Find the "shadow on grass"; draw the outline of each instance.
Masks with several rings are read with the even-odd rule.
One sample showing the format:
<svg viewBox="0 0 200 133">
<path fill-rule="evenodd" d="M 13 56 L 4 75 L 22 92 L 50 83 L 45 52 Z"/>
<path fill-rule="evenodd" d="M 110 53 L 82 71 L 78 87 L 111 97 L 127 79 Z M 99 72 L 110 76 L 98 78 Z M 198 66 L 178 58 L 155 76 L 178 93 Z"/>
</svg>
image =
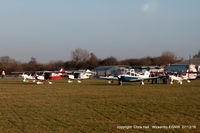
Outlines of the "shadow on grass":
<svg viewBox="0 0 200 133">
<path fill-rule="evenodd" d="M 2 84 L 7 85 L 5 84 L 9 85 L 13 84 L 18 85 L 32 85 L 36 83 L 26 83 L 20 82 L 22 83 L 18 82 L 8 82 L 10 83 L 6 82 L 0 82 L 0 84 Z"/>
<path fill-rule="evenodd" d="M 139 84 L 129 83 L 125 83 L 122 85 L 117 84 L 119 83 L 114 83 L 110 84 L 106 83 L 91 83 L 87 85 L 98 86 L 134 86 Z"/>
</svg>

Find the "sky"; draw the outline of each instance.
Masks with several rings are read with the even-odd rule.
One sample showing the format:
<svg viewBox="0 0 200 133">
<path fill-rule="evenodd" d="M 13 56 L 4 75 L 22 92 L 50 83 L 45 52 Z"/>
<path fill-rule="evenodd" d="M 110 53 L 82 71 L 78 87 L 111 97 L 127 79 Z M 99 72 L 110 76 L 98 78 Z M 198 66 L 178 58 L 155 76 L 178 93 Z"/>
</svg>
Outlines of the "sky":
<svg viewBox="0 0 200 133">
<path fill-rule="evenodd" d="M 163 52 L 168 51 L 175 53 L 178 57 L 182 57 L 188 59 L 189 55 L 193 55 L 200 50 L 200 0 L 0 0 L 0 56 L 9 56 L 19 61 L 26 62 L 30 60 L 30 57 L 35 57 L 39 62 L 46 63 L 50 61 L 62 60 L 64 61 L 71 60 L 71 52 L 77 48 L 82 48 L 94 53 L 98 57 L 102 59 L 112 56 L 116 57 L 119 60 L 130 58 L 140 58 L 148 56 L 160 56 Z"/>
</svg>

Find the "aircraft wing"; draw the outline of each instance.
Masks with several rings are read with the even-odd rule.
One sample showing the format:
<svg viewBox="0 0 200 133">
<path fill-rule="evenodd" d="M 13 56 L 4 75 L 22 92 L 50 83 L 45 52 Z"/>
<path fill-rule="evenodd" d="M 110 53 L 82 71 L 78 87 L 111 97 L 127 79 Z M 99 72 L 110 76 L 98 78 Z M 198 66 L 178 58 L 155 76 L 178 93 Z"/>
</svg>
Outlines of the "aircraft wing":
<svg viewBox="0 0 200 133">
<path fill-rule="evenodd" d="M 112 76 L 99 76 L 98 79 L 107 80 L 118 80 L 118 77 Z"/>
<path fill-rule="evenodd" d="M 176 74 L 174 73 L 179 74 L 187 74 L 185 73 L 195 74 L 196 73 L 196 74 L 200 73 L 200 72 L 195 72 L 190 71 L 186 72 L 174 72 L 168 71 L 166 72 L 150 72 L 153 74 Z"/>
<path fill-rule="evenodd" d="M 10 73 L 17 74 L 30 73 L 40 73 L 42 71 L 22 71 L 20 72 L 12 72 Z"/>
<path fill-rule="evenodd" d="M 130 78 L 128 82 L 135 82 L 147 80 L 158 79 L 160 77 L 157 76 L 155 77 L 143 78 L 131 79 Z M 127 82 L 126 80 L 125 82 Z"/>
</svg>

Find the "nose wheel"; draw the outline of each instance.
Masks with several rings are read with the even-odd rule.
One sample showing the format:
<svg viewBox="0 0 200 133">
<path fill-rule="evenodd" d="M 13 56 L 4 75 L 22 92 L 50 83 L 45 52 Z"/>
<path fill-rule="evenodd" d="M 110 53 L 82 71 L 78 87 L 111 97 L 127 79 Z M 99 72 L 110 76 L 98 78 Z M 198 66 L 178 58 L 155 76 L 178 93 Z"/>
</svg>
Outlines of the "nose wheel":
<svg viewBox="0 0 200 133">
<path fill-rule="evenodd" d="M 47 82 L 51 85 L 54 83 L 51 82 Z"/>
<path fill-rule="evenodd" d="M 142 87 L 144 85 L 144 81 L 142 80 L 140 84 Z"/>
<path fill-rule="evenodd" d="M 69 83 L 72 83 L 72 81 L 70 80 L 66 81 Z"/>
</svg>

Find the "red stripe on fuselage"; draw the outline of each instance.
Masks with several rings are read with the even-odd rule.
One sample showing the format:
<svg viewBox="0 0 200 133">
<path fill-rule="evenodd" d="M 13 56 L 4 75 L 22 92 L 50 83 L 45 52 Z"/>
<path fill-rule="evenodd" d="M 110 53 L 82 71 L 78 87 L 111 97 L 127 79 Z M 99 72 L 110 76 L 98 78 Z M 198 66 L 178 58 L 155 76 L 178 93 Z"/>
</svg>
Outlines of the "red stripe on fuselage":
<svg viewBox="0 0 200 133">
<path fill-rule="evenodd" d="M 45 80 L 56 80 L 64 78 L 60 76 L 53 76 L 55 77 L 51 77 Z"/>
</svg>

